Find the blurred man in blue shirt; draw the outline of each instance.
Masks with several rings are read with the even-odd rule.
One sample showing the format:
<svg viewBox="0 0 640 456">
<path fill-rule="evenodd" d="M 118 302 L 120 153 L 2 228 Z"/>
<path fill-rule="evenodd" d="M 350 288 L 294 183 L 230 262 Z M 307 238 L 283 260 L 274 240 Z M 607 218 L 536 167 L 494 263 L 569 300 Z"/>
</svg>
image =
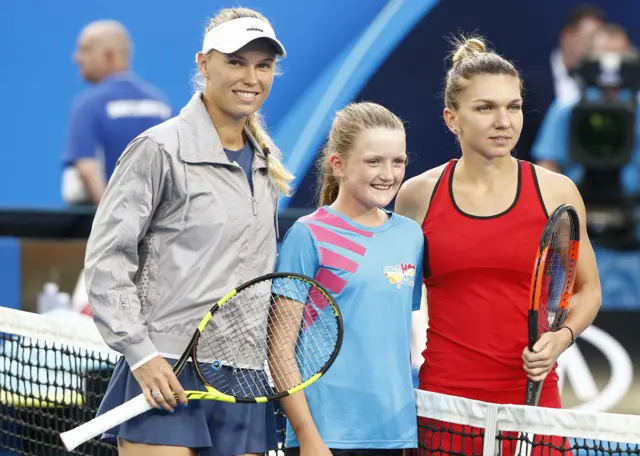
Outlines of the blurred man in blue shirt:
<svg viewBox="0 0 640 456">
<path fill-rule="evenodd" d="M 64 169 L 62 187 L 63 199 L 70 204 L 98 204 L 101 198 L 118 159 L 130 141 L 146 130 L 170 118 L 172 110 L 165 96 L 156 88 L 137 77 L 129 69 L 132 46 L 128 32 L 119 22 L 108 20 L 91 22 L 80 33 L 74 58 L 84 80 L 95 85 L 76 97 L 72 106 L 68 136 L 63 158 Z"/>
</svg>

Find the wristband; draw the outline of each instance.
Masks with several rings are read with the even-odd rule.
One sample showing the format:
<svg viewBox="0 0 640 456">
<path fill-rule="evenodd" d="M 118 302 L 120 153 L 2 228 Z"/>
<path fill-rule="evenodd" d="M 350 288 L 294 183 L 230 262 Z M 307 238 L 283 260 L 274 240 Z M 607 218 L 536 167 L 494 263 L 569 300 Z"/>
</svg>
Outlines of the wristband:
<svg viewBox="0 0 640 456">
<path fill-rule="evenodd" d="M 571 347 L 574 343 L 575 341 L 574 334 L 573 330 L 569 327 L 565 325 L 564 325 L 557 329 L 557 331 L 558 331 L 564 328 L 568 329 L 571 335 L 571 341 L 568 346 L 567 348 Z"/>
</svg>

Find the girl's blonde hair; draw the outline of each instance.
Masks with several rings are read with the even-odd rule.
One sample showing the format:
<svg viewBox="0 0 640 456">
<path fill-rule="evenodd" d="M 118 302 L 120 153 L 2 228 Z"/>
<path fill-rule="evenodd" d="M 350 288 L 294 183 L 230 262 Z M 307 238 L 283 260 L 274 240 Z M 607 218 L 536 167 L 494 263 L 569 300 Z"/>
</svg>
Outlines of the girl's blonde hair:
<svg viewBox="0 0 640 456">
<path fill-rule="evenodd" d="M 330 157 L 334 154 L 339 156 L 346 161 L 350 152 L 353 148 L 357 135 L 364 130 L 378 128 L 384 128 L 405 131 L 403 122 L 388 109 L 378 104 L 370 102 L 361 102 L 357 103 L 351 103 L 337 113 L 332 123 L 327 142 L 318 161 L 319 193 L 319 206 L 332 204 L 337 199 L 339 188 L 339 182 L 334 174 L 330 164 Z"/>
</svg>

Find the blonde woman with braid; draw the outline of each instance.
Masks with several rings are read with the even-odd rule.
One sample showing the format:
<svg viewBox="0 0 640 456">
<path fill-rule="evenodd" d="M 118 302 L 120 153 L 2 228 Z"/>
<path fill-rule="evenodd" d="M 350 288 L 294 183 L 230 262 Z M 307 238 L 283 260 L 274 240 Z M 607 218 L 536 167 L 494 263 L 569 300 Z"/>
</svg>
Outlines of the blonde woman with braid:
<svg viewBox="0 0 640 456">
<path fill-rule="evenodd" d="M 276 225 L 278 193 L 287 195 L 292 177 L 279 162 L 280 153 L 265 131 L 258 111 L 270 92 L 278 58 L 286 55 L 267 18 L 247 8 L 222 9 L 206 30 L 202 50 L 195 55 L 202 85 L 178 116 L 139 135 L 124 151 L 97 211 L 86 254 L 86 283 L 94 319 L 107 345 L 122 354 L 98 413 L 103 413 L 143 392 L 155 409 L 109 431 L 102 439 L 118 445 L 119 455 L 216 456 L 263 453 L 276 447 L 274 414 L 270 404 L 230 404 L 214 401 L 194 401 L 188 404 L 183 390 L 199 387 L 191 369 L 185 369 L 177 379 L 171 367 L 188 344 L 196 321 L 228 290 L 248 280 L 273 271 L 276 258 Z M 257 365 L 254 369 L 228 369 L 227 382 L 238 382 L 238 377 L 265 375 Z"/>
</svg>

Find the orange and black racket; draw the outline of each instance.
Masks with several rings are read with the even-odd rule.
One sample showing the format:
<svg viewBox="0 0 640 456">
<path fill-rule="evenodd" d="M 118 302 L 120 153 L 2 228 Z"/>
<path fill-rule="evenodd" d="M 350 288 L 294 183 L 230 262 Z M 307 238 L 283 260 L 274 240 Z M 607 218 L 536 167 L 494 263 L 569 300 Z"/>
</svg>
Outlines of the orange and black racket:
<svg viewBox="0 0 640 456">
<path fill-rule="evenodd" d="M 552 213 L 547 222 L 542 235 L 539 246 L 531 284 L 528 317 L 528 345 L 530 351 L 543 333 L 559 330 L 568 313 L 573 291 L 578 259 L 580 236 L 580 228 L 578 215 L 574 207 L 564 203 Z M 538 403 L 543 382 L 534 382 L 528 379 L 527 383 L 525 405 L 537 405 Z"/>
</svg>

